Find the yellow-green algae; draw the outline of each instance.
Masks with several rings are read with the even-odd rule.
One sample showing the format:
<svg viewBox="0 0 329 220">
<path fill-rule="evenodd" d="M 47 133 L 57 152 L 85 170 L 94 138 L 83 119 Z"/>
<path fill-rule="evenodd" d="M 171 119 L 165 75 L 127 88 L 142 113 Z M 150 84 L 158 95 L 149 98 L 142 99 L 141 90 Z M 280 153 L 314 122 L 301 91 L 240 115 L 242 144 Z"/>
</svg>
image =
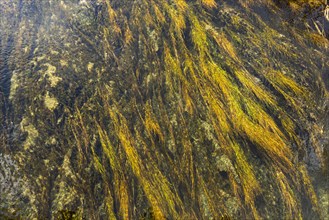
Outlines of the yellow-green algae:
<svg viewBox="0 0 329 220">
<path fill-rule="evenodd" d="M 28 134 L 23 143 L 36 144 L 34 153 L 20 155 L 23 169 L 35 168 L 32 174 L 37 178 L 43 175 L 30 190 L 32 209 L 40 212 L 33 211 L 29 218 L 46 218 L 50 216 L 73 216 L 95 219 L 142 219 L 144 215 L 157 219 L 234 219 L 239 218 L 265 219 L 269 218 L 288 219 L 306 218 L 303 201 L 308 201 L 312 215 L 321 217 L 318 199 L 302 153 L 313 149 L 324 167 L 320 148 L 314 140 L 309 147 L 300 133 L 313 134 L 304 124 L 315 126 L 309 119 L 308 112 L 319 111 L 321 100 L 316 100 L 317 95 L 326 100 L 328 95 L 317 75 L 322 71 L 317 63 L 321 55 L 306 47 L 309 42 L 301 38 L 296 42 L 290 39 L 300 35 L 294 27 L 290 27 L 279 21 L 276 26 L 256 11 L 256 6 L 268 10 L 270 18 L 275 18 L 278 8 L 270 1 L 232 1 L 197 0 L 193 1 L 177 0 L 170 1 L 156 0 L 131 2 L 119 0 L 95 1 L 102 6 L 99 16 L 88 19 L 89 14 L 95 15 L 95 11 L 86 9 L 73 11 L 74 3 L 65 1 L 59 4 L 70 25 L 70 48 L 80 44 L 82 52 L 76 53 L 76 48 L 66 53 L 54 52 L 59 49 L 48 48 L 48 55 L 34 61 L 39 65 L 47 83 L 33 75 L 19 75 L 28 78 L 28 83 L 37 82 L 28 95 L 13 93 L 12 103 L 23 116 L 20 130 Z M 46 42 L 49 40 L 41 29 L 38 37 Z M 100 16 L 105 20 L 101 25 L 92 25 Z M 53 32 L 66 30 L 66 25 L 60 24 Z M 43 157 L 46 151 L 48 160 L 35 161 L 36 156 Z M 22 97 L 28 100 L 26 106 L 20 107 Z M 328 57 L 324 57 L 323 66 L 328 67 Z M 49 141 L 51 137 L 58 141 Z"/>
<path fill-rule="evenodd" d="M 23 145 L 25 150 L 29 150 L 34 144 L 35 146 L 35 139 L 39 136 L 39 132 L 38 131 L 31 122 L 30 123 L 28 118 L 23 118 L 23 119 L 20 125 L 21 127 L 21 131 L 26 132 L 27 134 L 27 136 Z"/>
<path fill-rule="evenodd" d="M 56 98 L 51 96 L 50 94 L 49 96 L 49 92 L 47 92 L 44 98 L 44 103 L 47 108 L 52 111 L 57 107 L 58 103 L 57 99 Z"/>
<path fill-rule="evenodd" d="M 47 67 L 47 69 L 44 74 L 45 74 L 45 76 L 49 82 L 51 86 L 52 87 L 56 87 L 58 83 L 63 79 L 59 77 L 54 75 L 56 72 L 56 67 L 51 65 L 52 64 L 45 64 L 43 65 Z"/>
</svg>

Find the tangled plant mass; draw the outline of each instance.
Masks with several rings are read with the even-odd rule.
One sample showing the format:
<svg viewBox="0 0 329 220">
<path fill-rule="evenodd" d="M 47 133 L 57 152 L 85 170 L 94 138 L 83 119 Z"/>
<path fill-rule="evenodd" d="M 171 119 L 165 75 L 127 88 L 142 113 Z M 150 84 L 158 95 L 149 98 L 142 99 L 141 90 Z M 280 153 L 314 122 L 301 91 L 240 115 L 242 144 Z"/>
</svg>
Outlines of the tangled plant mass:
<svg viewBox="0 0 329 220">
<path fill-rule="evenodd" d="M 3 110 L 2 121 L 13 120 L 17 125 L 12 133 L 2 130 L 5 147 L 21 165 L 22 179 L 27 181 L 25 195 L 31 208 L 22 207 L 15 213 L 28 213 L 28 218 L 56 216 L 60 218 L 119 219 L 231 219 L 305 218 L 312 215 L 323 218 L 322 201 L 310 175 L 311 169 L 326 173 L 327 153 L 325 136 L 328 93 L 322 74 L 329 68 L 325 49 L 310 40 L 308 31 L 301 32 L 299 27 L 286 22 L 284 13 L 272 1 L 158 0 L 127 1 L 123 0 L 85 1 L 42 2 L 37 1 L 22 4 L 16 28 L 1 36 L 1 49 L 7 45 L 12 55 L 25 48 L 26 53 L 15 57 L 2 54 L 10 69 L 18 73 L 12 73 L 10 94 L 3 93 L 3 103 L 10 103 L 11 112 Z M 15 46 L 8 46 L 6 41 L 12 37 Z M 36 32 L 29 32 L 28 26 L 33 27 Z M 39 10 L 39 19 L 33 10 Z M 27 59 L 27 64 L 18 62 Z"/>
</svg>

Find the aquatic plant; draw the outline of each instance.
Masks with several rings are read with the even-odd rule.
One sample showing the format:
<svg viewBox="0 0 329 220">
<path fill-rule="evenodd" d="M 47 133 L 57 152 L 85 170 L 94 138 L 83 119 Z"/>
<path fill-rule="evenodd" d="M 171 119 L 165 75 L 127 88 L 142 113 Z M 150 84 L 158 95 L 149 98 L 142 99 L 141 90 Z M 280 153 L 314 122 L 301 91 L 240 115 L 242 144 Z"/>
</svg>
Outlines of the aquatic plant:
<svg viewBox="0 0 329 220">
<path fill-rule="evenodd" d="M 31 195 L 42 199 L 31 199 L 31 206 L 36 210 L 43 210 L 34 216 L 41 218 L 52 216 L 98 219 L 104 218 L 115 219 L 226 219 L 245 218 L 260 219 L 273 218 L 300 219 L 310 214 L 322 218 L 317 193 L 309 174 L 306 152 L 315 152 L 320 168 L 325 166 L 323 155 L 316 141 L 311 141 L 312 133 L 318 122 L 310 121 L 310 113 L 324 114 L 320 107 L 329 96 L 319 75 L 328 65 L 328 57 L 323 56 L 322 47 L 315 50 L 306 37 L 309 33 L 300 33 L 298 28 L 279 20 L 274 22 L 273 17 L 284 15 L 271 0 L 254 1 L 176 0 L 142 0 L 138 1 L 106 0 L 84 2 L 87 6 L 72 12 L 69 6 L 75 3 L 64 1 L 50 4 L 61 4 L 60 16 L 64 16 L 63 30 L 69 27 L 67 51 L 61 53 L 47 48 L 47 56 L 39 58 L 37 49 L 31 49 L 36 65 L 30 68 L 32 74 L 20 73 L 16 79 L 23 85 L 20 93 L 16 91 L 11 102 L 16 111 L 16 120 L 20 125 L 19 132 L 26 136 L 16 141 L 18 158 L 22 164 L 22 169 L 38 179 L 31 189 Z M 42 28 L 38 36 L 46 42 L 57 42 L 57 35 L 49 41 Z M 37 67 L 56 66 L 48 77 Z M 50 82 L 51 78 L 58 79 L 55 84 Z M 308 145 L 303 135 L 309 135 Z M 44 24 L 51 24 L 52 16 Z M 40 208 L 40 202 L 48 205 Z M 24 94 L 30 86 L 29 95 Z M 267 15 L 259 12 L 260 7 Z M 26 141 L 30 144 L 24 149 Z"/>
<path fill-rule="evenodd" d="M 114 13 L 116 1 L 106 1 L 109 22 L 105 26 L 113 24 L 115 15 L 118 20 L 125 20 L 124 24 L 115 24 L 114 27 L 124 33 L 129 32 L 129 43 L 123 42 L 128 51 L 115 59 L 127 59 L 126 54 L 138 54 L 136 58 L 126 62 L 135 63 L 133 68 L 124 68 L 119 74 L 130 79 L 123 82 L 125 92 L 120 95 L 113 91 L 120 89 L 103 82 L 99 84 L 99 89 L 95 96 L 102 99 L 96 111 L 103 112 L 99 118 L 93 118 L 97 125 L 103 153 L 106 157 L 95 157 L 94 161 L 96 168 L 102 175 L 105 182 L 104 186 L 113 184 L 115 192 L 109 200 L 120 199 L 116 206 L 112 201 L 107 207 L 120 210 L 116 215 L 125 218 L 134 215 L 130 208 L 136 203 L 130 196 L 128 188 L 133 187 L 125 180 L 118 180 L 124 176 L 134 176 L 154 213 L 154 218 L 161 219 L 165 217 L 174 218 L 224 217 L 230 212 L 225 204 L 225 199 L 220 196 L 220 186 L 214 158 L 227 156 L 232 167 L 227 168 L 227 180 L 231 188 L 226 192 L 236 198 L 243 211 L 240 215 L 259 219 L 263 217 L 256 200 L 264 196 L 264 182 L 260 179 L 256 164 L 260 163 L 269 170 L 265 171 L 279 193 L 286 218 L 299 218 L 303 216 L 299 194 L 304 184 L 310 202 L 317 208 L 316 196 L 304 165 L 293 160 L 295 152 L 293 145 L 303 148 L 296 132 L 306 112 L 301 103 L 312 103 L 312 92 L 297 82 L 288 71 L 295 71 L 283 63 L 273 66 L 278 60 L 263 62 L 256 58 L 252 67 L 248 69 L 249 61 L 238 48 L 242 37 L 238 32 L 245 32 L 246 37 L 264 58 L 270 53 L 278 53 L 280 57 L 289 57 L 292 63 L 296 63 L 293 50 L 279 44 L 276 39 L 279 33 L 263 22 L 259 17 L 255 17 L 259 25 L 255 27 L 244 17 L 234 14 L 234 19 L 226 21 L 225 26 L 218 26 L 221 19 L 226 19 L 222 9 L 216 16 L 210 10 L 222 7 L 233 10 L 233 6 L 226 4 L 220 6 L 214 1 L 187 2 L 183 0 L 169 2 L 152 0 L 132 4 L 129 19 L 117 9 Z M 110 183 L 105 175 L 108 162 L 113 173 L 114 183 Z M 112 34 L 104 31 L 104 39 L 122 38 L 116 31 Z M 129 171 L 124 170 L 119 164 L 126 160 L 130 166 Z M 201 122 L 210 124 L 210 131 L 202 130 Z M 201 137 L 204 132 L 212 136 L 211 141 Z M 182 185 L 186 188 L 183 192 L 175 191 Z M 251 29 L 260 30 L 257 37 Z M 111 73 L 104 73 L 107 77 L 112 78 Z M 85 113 L 85 121 L 91 121 Z M 218 212 L 218 204 L 224 204 Z M 230 27 L 235 28 L 235 33 L 230 31 Z M 290 106 L 288 111 L 283 105 Z M 132 70 L 135 74 L 130 76 Z"/>
</svg>

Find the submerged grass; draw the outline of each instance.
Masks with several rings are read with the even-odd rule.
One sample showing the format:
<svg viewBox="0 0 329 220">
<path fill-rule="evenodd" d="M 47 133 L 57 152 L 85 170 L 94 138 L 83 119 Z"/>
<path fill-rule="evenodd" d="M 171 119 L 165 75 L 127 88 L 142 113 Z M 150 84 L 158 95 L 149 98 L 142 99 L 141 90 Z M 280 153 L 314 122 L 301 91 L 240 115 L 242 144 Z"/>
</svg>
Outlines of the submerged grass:
<svg viewBox="0 0 329 220">
<path fill-rule="evenodd" d="M 95 100 L 100 99 L 97 106 L 98 117 L 83 116 L 79 109 L 75 110 L 77 117 L 73 129 L 79 154 L 91 151 L 93 164 L 104 180 L 105 201 L 109 216 L 124 219 L 136 217 L 134 208 L 138 199 L 134 190 L 140 189 L 139 196 L 145 197 L 146 202 L 151 208 L 155 219 L 173 218 L 177 219 L 182 218 L 191 219 L 226 216 L 232 212 L 227 204 L 228 197 L 236 197 L 241 216 L 259 219 L 266 217 L 260 212 L 261 206 L 256 200 L 263 196 L 263 180 L 258 178 L 257 164 L 263 165 L 270 180 L 277 185 L 285 212 L 285 218 L 302 218 L 303 214 L 298 190 L 302 187 L 315 207 L 317 200 L 305 166 L 293 161 L 295 151 L 292 147 L 294 142 L 302 148 L 296 132 L 298 117 L 306 117 L 300 103 L 308 103 L 313 92 L 302 86 L 288 73 L 283 73 L 286 67 L 274 66 L 288 55 L 293 54 L 289 49 L 279 45 L 275 33 L 264 33 L 260 31 L 258 36 L 247 29 L 254 28 L 250 20 L 244 18 L 246 25 L 239 24 L 239 14 L 226 26 L 246 31 L 246 36 L 235 36 L 226 27 L 218 28 L 212 9 L 219 9 L 217 1 L 211 0 L 192 1 L 178 0 L 170 2 L 159 0 L 133 2 L 129 17 L 111 5 L 120 5 L 119 1 L 106 0 L 104 5 L 107 21 L 106 25 L 111 26 L 111 32 L 105 25 L 103 33 L 105 54 L 112 54 L 115 46 L 110 42 L 118 41 L 124 35 L 123 44 L 128 52 L 117 53 L 113 58 L 119 66 L 116 71 L 123 76 L 115 76 L 115 72 L 110 72 L 108 77 L 117 80 L 118 87 L 106 81 L 99 82 Z M 245 44 L 251 45 L 260 56 L 270 56 L 268 51 L 264 51 L 262 46 L 267 45 L 282 56 L 264 64 L 256 60 L 247 60 L 244 53 L 239 53 L 238 45 L 249 38 L 253 38 Z M 213 155 L 228 157 L 233 167 L 226 170 L 227 176 L 221 177 L 214 168 L 216 163 Z M 90 121 L 97 129 L 96 135 L 101 147 L 99 151 L 88 149 L 92 130 L 88 130 L 84 124 L 83 120 Z M 206 122 L 212 126 L 208 134 L 200 134 L 200 122 Z M 138 57 L 137 61 L 132 57 L 133 68 L 121 60 L 133 55 Z M 150 49 L 149 42 L 155 42 L 159 48 L 157 51 Z M 137 78 L 129 81 L 121 78 L 127 77 L 131 80 L 132 71 Z M 230 188 L 224 188 L 220 181 L 227 182 Z M 227 197 L 220 195 L 221 190 L 226 190 Z M 253 68 L 244 68 L 254 61 Z M 283 105 L 292 106 L 287 112 Z M 157 39 L 153 39 L 151 33 L 156 33 Z M 138 183 L 132 184 L 130 179 L 135 179 Z M 267 24 L 259 22 L 264 28 Z M 264 202 L 270 207 L 270 201 Z"/>
</svg>

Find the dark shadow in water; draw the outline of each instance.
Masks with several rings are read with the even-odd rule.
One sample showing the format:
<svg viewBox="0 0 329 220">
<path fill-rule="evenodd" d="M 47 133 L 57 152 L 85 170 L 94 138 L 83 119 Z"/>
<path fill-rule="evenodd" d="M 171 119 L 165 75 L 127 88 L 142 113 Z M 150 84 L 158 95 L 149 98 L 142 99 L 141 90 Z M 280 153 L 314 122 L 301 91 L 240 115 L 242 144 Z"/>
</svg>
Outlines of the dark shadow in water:
<svg viewBox="0 0 329 220">
<path fill-rule="evenodd" d="M 11 83 L 12 72 L 11 72 L 9 68 L 8 61 L 10 55 L 13 48 L 14 40 L 13 36 L 10 36 L 7 41 L 6 45 L 7 45 L 5 49 L 2 51 L 1 52 L 0 56 L 1 61 L 0 72 L 1 77 L 0 80 L 0 90 L 4 95 L 6 98 L 7 99 L 9 98 Z"/>
</svg>

